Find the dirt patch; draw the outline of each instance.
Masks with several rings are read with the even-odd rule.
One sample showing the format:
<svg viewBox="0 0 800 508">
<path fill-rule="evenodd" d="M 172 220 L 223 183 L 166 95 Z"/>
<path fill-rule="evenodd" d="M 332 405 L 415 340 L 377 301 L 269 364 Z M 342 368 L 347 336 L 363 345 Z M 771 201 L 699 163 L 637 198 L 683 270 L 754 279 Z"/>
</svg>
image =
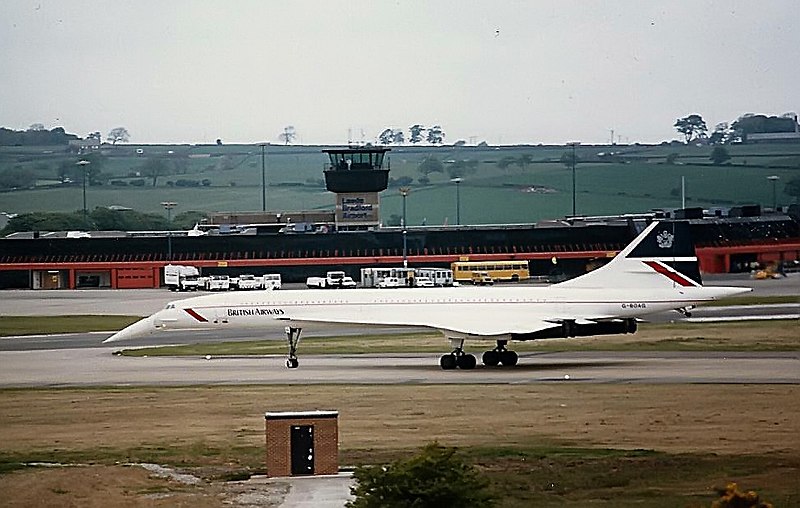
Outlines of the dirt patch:
<svg viewBox="0 0 800 508">
<path fill-rule="evenodd" d="M 94 464 L 79 468 L 22 469 L 0 476 L 0 487 L 6 506 L 254 506 L 277 506 L 281 498 L 281 486 L 221 481 L 223 472 L 263 470 L 264 444 L 264 411 L 280 410 L 339 409 L 342 463 L 382 461 L 434 440 L 461 447 L 519 449 L 573 446 L 592 448 L 649 449 L 678 454 L 717 454 L 723 464 L 727 455 L 772 457 L 757 471 L 776 473 L 786 461 L 791 475 L 796 473 L 800 447 L 800 387 L 792 385 L 566 385 L 507 386 L 462 385 L 384 386 L 257 386 L 172 388 L 0 390 L 0 457 L 4 463 L 35 460 Z M 168 465 L 204 479 L 194 485 L 158 477 L 140 467 L 115 466 L 114 462 L 149 462 Z M 592 477 L 608 483 L 608 464 L 592 462 L 579 458 L 567 461 L 560 470 L 575 471 L 576 464 L 595 464 L 573 476 L 580 489 Z M 532 472 L 520 469 L 510 481 L 531 496 L 541 495 L 554 466 L 546 460 L 542 485 L 529 486 Z M 706 475 L 677 485 L 674 490 L 705 488 L 729 477 L 724 473 Z M 613 467 L 628 467 L 631 485 L 636 485 L 639 467 L 625 466 L 640 459 L 616 458 Z M 491 469 L 499 464 L 498 482 L 507 477 L 504 459 L 486 465 Z M 673 474 L 668 466 L 658 475 Z M 585 496 L 607 495 L 592 491 Z M 556 497 L 554 506 L 565 499 Z"/>
<path fill-rule="evenodd" d="M 40 507 L 45 506 L 103 508 L 111 506 L 120 507 L 161 506 L 168 507 L 220 507 L 226 496 L 221 485 L 201 485 L 191 486 L 172 480 L 161 478 L 140 467 L 108 466 L 85 466 L 81 467 L 70 467 L 26 469 L 0 476 L 0 490 L 3 494 L 3 506 L 14 507 Z"/>
<path fill-rule="evenodd" d="M 161 462 L 160 457 L 184 458 L 201 457 L 201 462 L 240 461 L 244 452 L 249 460 L 262 461 L 264 411 L 286 410 L 339 409 L 341 449 L 410 448 L 437 439 L 446 443 L 470 445 L 489 443 L 526 444 L 544 442 L 564 442 L 616 448 L 642 448 L 672 452 L 761 453 L 784 451 L 800 455 L 800 387 L 792 385 L 574 385 L 487 386 L 483 385 L 405 386 L 274 386 L 103 389 L 0 390 L 0 428 L 4 429 L 0 452 L 7 456 L 27 456 L 27 460 L 58 460 L 59 455 L 93 461 Z"/>
</svg>

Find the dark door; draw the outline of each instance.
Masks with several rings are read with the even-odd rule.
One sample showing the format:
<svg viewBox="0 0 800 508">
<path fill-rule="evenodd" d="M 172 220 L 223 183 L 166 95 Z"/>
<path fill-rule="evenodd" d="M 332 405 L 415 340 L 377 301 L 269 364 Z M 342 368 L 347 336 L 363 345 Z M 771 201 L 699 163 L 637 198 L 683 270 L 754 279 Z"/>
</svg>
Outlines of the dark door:
<svg viewBox="0 0 800 508">
<path fill-rule="evenodd" d="M 291 475 L 314 475 L 314 447 L 313 426 L 292 426 L 290 439 L 291 443 Z"/>
</svg>

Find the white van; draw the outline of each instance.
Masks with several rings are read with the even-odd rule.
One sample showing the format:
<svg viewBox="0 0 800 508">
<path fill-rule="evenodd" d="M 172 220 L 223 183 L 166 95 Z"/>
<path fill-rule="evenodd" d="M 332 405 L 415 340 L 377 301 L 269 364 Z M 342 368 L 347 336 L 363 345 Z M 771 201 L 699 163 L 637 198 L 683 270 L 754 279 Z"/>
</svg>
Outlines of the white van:
<svg viewBox="0 0 800 508">
<path fill-rule="evenodd" d="M 281 274 L 264 274 L 263 277 L 263 289 L 281 289 L 282 285 Z"/>
</svg>

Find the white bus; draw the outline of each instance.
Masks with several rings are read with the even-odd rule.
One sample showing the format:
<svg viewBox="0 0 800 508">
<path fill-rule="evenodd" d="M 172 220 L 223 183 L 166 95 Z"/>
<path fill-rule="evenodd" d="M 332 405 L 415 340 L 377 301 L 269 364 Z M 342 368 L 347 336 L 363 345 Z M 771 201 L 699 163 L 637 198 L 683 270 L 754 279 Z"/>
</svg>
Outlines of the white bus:
<svg viewBox="0 0 800 508">
<path fill-rule="evenodd" d="M 417 276 L 429 278 L 433 282 L 435 286 L 452 286 L 454 282 L 453 271 L 446 268 L 418 268 L 416 271 Z"/>
</svg>

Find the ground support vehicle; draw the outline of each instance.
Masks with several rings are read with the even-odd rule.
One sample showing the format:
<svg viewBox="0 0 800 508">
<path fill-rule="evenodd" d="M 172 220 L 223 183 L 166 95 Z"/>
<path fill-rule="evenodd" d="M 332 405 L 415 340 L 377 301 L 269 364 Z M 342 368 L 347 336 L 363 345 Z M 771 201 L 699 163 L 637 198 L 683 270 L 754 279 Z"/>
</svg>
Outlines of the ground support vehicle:
<svg viewBox="0 0 800 508">
<path fill-rule="evenodd" d="M 485 271 L 481 272 L 477 271 L 472 273 L 471 278 L 471 282 L 475 285 L 485 286 L 486 285 L 493 285 L 494 282 L 491 276 Z"/>
<path fill-rule="evenodd" d="M 226 291 L 230 289 L 230 280 L 229 276 L 225 275 L 212 275 L 205 279 L 205 285 L 204 289 L 208 291 Z"/>
<path fill-rule="evenodd" d="M 420 268 L 416 269 L 417 277 L 425 277 L 431 280 L 435 286 L 452 286 L 454 282 L 454 276 L 452 270 L 445 268 L 439 268 L 431 267 L 429 268 Z"/>
<path fill-rule="evenodd" d="M 325 277 L 308 277 L 306 283 L 307 287 L 312 288 L 328 289 L 345 288 L 355 288 L 356 284 L 351 277 L 347 276 L 344 271 L 331 271 L 327 273 Z"/>
<path fill-rule="evenodd" d="M 377 287 L 382 288 L 397 288 L 405 286 L 405 282 L 402 280 L 395 277 L 386 277 L 378 283 Z"/>
<path fill-rule="evenodd" d="M 434 287 L 435 285 L 433 281 L 429 278 L 424 276 L 419 276 L 414 279 L 414 283 L 415 287 Z"/>
<path fill-rule="evenodd" d="M 257 277 L 251 274 L 243 274 L 238 277 L 235 284 L 235 288 L 239 290 L 256 290 L 265 288 L 264 287 L 263 277 Z M 234 285 L 233 280 L 231 280 L 231 285 Z"/>
<path fill-rule="evenodd" d="M 164 266 L 164 284 L 172 291 L 196 291 L 200 286 L 201 282 L 199 278 L 199 269 L 193 266 L 175 265 L 169 265 Z"/>
<path fill-rule="evenodd" d="M 387 279 L 396 279 L 400 281 L 400 286 L 409 287 L 413 287 L 413 280 L 416 275 L 414 268 L 400 267 L 369 267 L 361 269 L 361 285 L 364 287 L 385 287 L 380 285 Z M 398 287 L 393 285 L 390 287 Z"/>
<path fill-rule="evenodd" d="M 493 281 L 499 281 L 518 282 L 530 279 L 529 261 L 511 260 L 485 261 L 469 261 L 465 259 L 451 263 L 455 281 L 468 282 L 472 280 L 472 273 L 477 272 L 486 272 L 491 277 Z"/>
<path fill-rule="evenodd" d="M 281 289 L 282 285 L 282 280 L 280 274 L 266 274 L 262 276 L 263 284 L 263 289 Z"/>
</svg>

